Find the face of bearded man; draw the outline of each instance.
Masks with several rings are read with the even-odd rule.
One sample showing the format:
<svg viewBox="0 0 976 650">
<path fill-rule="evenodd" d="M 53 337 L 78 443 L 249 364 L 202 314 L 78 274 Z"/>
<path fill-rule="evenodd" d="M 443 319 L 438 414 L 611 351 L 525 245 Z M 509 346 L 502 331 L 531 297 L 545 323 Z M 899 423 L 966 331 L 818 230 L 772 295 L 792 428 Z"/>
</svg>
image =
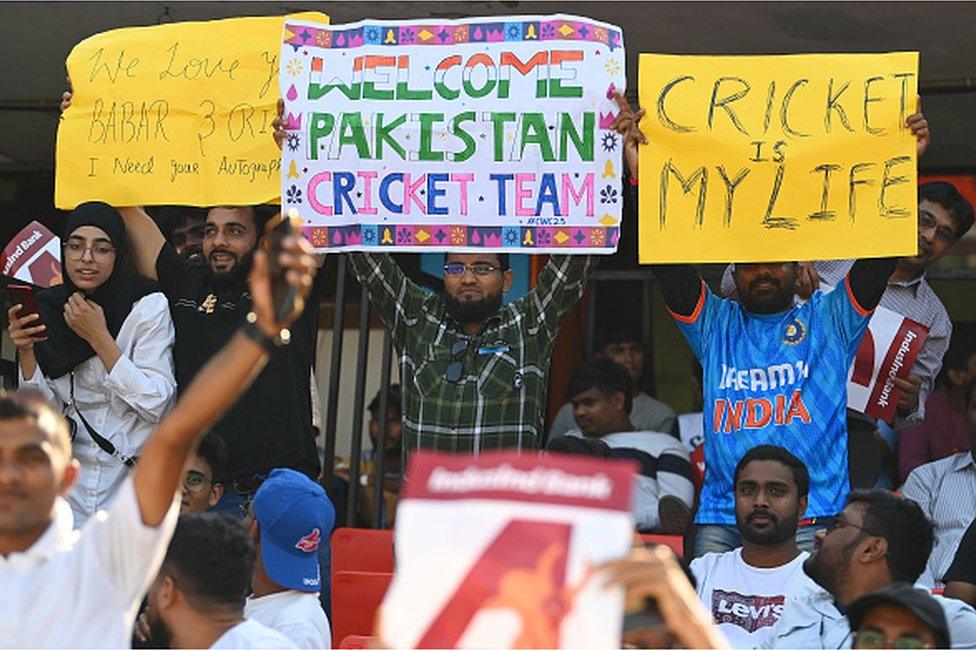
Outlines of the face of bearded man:
<svg viewBox="0 0 976 650">
<path fill-rule="evenodd" d="M 445 269 L 457 267 L 461 273 L 445 273 L 442 297 L 446 310 L 461 325 L 481 323 L 501 308 L 504 292 L 511 286 L 512 274 L 510 270 L 500 268 L 501 264 L 496 254 L 460 254 L 450 253 L 445 256 Z M 490 271 L 480 274 L 474 272 L 479 267 L 490 268 Z"/>
<path fill-rule="evenodd" d="M 225 288 L 241 284 L 245 281 L 250 271 L 258 238 L 251 207 L 216 207 L 209 210 L 203 232 L 203 254 L 207 262 L 207 266 L 218 288 Z"/>
</svg>

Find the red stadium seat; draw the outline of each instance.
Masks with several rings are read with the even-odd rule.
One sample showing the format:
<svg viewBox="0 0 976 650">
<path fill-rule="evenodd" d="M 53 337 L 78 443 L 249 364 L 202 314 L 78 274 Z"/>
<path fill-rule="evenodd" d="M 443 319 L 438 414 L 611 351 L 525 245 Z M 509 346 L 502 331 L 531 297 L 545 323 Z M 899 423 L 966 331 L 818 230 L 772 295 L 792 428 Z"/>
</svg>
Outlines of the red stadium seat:
<svg viewBox="0 0 976 650">
<path fill-rule="evenodd" d="M 640 537 L 645 544 L 655 544 L 669 546 L 678 557 L 683 557 L 683 549 L 684 541 L 682 536 L 678 535 L 646 534 L 641 534 Z"/>
<path fill-rule="evenodd" d="M 334 646 L 340 646 L 340 641 L 350 636 L 367 636 L 373 633 L 376 613 L 393 577 L 391 573 L 346 571 L 339 571 L 332 575 L 332 641 Z"/>
<path fill-rule="evenodd" d="M 353 528 L 337 528 L 331 536 L 332 564 L 332 574 L 342 571 L 361 571 L 390 573 L 394 571 L 393 530 L 377 530 Z"/>
<path fill-rule="evenodd" d="M 362 650 L 372 647 L 375 641 L 379 642 L 377 637 L 357 635 L 349 635 L 342 639 L 342 640 L 338 647 L 341 649 Z"/>
</svg>

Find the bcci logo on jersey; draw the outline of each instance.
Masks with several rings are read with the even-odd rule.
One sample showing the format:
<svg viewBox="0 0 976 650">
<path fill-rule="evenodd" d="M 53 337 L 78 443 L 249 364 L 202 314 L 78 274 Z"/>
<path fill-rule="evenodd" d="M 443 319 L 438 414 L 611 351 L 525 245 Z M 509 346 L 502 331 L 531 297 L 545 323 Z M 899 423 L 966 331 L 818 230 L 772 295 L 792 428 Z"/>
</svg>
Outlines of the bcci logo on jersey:
<svg viewBox="0 0 976 650">
<path fill-rule="evenodd" d="M 783 339 L 784 342 L 790 345 L 795 345 L 801 342 L 805 338 L 806 332 L 805 327 L 801 321 L 795 318 L 792 322 L 787 325 Z"/>
</svg>

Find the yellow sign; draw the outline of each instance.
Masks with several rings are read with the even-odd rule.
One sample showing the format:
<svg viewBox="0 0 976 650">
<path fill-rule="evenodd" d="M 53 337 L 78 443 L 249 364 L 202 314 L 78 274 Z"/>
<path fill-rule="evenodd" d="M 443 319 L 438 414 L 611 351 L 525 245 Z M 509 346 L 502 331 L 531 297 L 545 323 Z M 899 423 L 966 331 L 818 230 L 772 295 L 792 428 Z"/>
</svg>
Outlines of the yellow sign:
<svg viewBox="0 0 976 650">
<path fill-rule="evenodd" d="M 63 114 L 57 139 L 55 203 L 65 210 L 87 200 L 101 200 L 117 206 L 166 204 L 199 206 L 255 204 L 276 200 L 280 194 L 280 154 L 271 137 L 278 91 L 278 70 L 283 17 L 242 18 L 117 29 L 92 36 L 74 47 L 66 62 L 74 93 L 71 106 Z M 328 22 L 328 17 L 315 11 L 294 15 L 303 19 Z"/>
<path fill-rule="evenodd" d="M 646 113 L 640 124 L 651 144 L 640 147 L 639 189 L 639 256 L 642 263 L 806 260 L 915 255 L 917 243 L 916 142 L 904 120 L 916 110 L 918 53 L 908 53 L 763 56 L 685 56 L 641 54 L 639 64 L 639 100 Z"/>
</svg>

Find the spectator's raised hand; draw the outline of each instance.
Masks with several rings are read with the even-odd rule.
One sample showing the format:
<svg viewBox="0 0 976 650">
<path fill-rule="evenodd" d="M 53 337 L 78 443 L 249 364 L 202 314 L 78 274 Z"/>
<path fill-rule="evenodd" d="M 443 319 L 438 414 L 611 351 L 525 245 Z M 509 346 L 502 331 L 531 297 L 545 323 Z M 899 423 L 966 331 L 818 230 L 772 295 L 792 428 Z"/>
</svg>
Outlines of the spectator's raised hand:
<svg viewBox="0 0 976 650">
<path fill-rule="evenodd" d="M 617 586 L 625 588 L 626 612 L 635 613 L 644 609 L 649 598 L 654 599 L 669 630 L 686 648 L 727 648 L 728 644 L 712 623 L 710 615 L 700 603 L 694 590 L 669 549 L 660 546 L 649 549 L 634 548 L 628 558 L 603 564 L 599 569 L 607 578 L 606 588 Z"/>
<path fill-rule="evenodd" d="M 272 277 L 268 256 L 274 252 L 255 251 L 254 263 L 249 279 L 254 312 L 257 317 L 257 325 L 266 335 L 275 336 L 301 314 L 300 310 L 287 316 L 284 322 L 278 322 L 275 317 L 273 283 L 277 280 Z M 283 273 L 283 280 L 289 285 L 295 288 L 302 298 L 306 298 L 311 289 L 316 267 L 312 245 L 302 235 L 294 234 L 284 237 L 278 250 L 278 265 Z"/>
<path fill-rule="evenodd" d="M 62 113 L 70 107 L 72 99 L 73 94 L 71 81 L 70 77 L 66 77 L 68 88 L 63 94 L 60 106 L 60 109 Z"/>
<path fill-rule="evenodd" d="M 648 140 L 639 127 L 639 122 L 645 112 L 642 108 L 635 113 L 622 93 L 618 92 L 613 96 L 620 110 L 614 121 L 612 128 L 622 135 L 625 158 L 632 176 L 636 177 L 638 172 L 638 145 L 643 144 L 648 144 Z"/>
<path fill-rule="evenodd" d="M 273 131 L 273 137 L 275 142 L 279 149 L 282 149 L 284 139 L 286 136 L 286 132 L 284 129 L 284 99 L 279 99 L 276 106 L 276 118 L 272 121 Z"/>
<path fill-rule="evenodd" d="M 800 262 L 798 266 L 796 286 L 796 295 L 805 300 L 809 299 L 815 291 L 819 289 L 820 283 L 820 277 L 812 262 Z"/>
<path fill-rule="evenodd" d="M 906 124 L 916 138 L 916 143 L 917 157 L 921 157 L 926 150 L 931 140 L 928 123 L 921 111 L 921 101 L 918 97 L 917 102 L 916 112 L 906 118 Z"/>
</svg>

